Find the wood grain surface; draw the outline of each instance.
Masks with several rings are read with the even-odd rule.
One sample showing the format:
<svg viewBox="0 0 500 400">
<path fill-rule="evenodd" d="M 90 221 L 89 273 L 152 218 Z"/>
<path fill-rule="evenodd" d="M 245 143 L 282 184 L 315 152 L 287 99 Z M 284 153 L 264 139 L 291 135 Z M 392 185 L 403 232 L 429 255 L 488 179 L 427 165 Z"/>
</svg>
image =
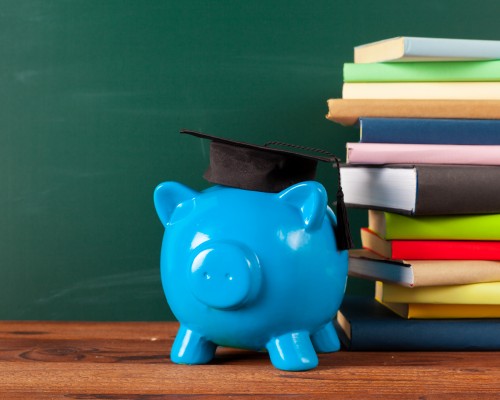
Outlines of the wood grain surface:
<svg viewBox="0 0 500 400">
<path fill-rule="evenodd" d="M 0 322 L 0 399 L 118 399 L 223 398 L 248 399 L 259 395 L 268 398 L 403 399 L 500 398 L 500 363 L 499 352 L 341 352 L 319 355 L 319 368 L 305 372 L 288 372 L 275 369 L 269 362 L 267 354 L 219 347 L 214 361 L 210 365 L 192 366 L 172 364 L 168 358 L 169 350 L 177 329 L 177 323 L 118 322 L 108 323 L 77 322 Z"/>
</svg>

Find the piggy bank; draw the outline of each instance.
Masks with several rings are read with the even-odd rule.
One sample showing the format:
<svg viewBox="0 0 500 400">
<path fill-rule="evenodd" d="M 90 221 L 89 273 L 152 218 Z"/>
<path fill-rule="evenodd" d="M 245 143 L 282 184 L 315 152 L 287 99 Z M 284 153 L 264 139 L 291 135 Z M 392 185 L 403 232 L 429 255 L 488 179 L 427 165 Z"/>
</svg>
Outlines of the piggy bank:
<svg viewBox="0 0 500 400">
<path fill-rule="evenodd" d="M 338 251 L 335 240 L 334 228 L 336 223 L 335 215 L 327 205 L 327 196 L 324 187 L 315 181 L 307 181 L 293 185 L 279 193 L 269 193 L 216 186 L 199 193 L 177 182 L 166 182 L 159 185 L 154 192 L 155 207 L 165 230 L 161 254 L 161 274 L 164 291 L 171 310 L 181 324 L 171 351 L 171 360 L 176 363 L 189 364 L 203 364 L 211 361 L 218 346 L 267 351 L 274 366 L 282 370 L 297 371 L 314 368 L 318 363 L 317 352 L 336 352 L 341 345 L 331 322 L 343 298 L 347 277 L 347 251 Z"/>
</svg>

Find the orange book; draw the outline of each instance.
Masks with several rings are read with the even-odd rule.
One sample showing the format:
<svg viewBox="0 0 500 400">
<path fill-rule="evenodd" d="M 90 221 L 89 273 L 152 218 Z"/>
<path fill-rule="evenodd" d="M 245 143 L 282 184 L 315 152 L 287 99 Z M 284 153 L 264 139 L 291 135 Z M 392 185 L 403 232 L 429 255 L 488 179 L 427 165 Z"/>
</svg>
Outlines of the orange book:
<svg viewBox="0 0 500 400">
<path fill-rule="evenodd" d="M 477 119 L 500 119 L 500 100 L 394 100 L 372 99 L 328 99 L 328 113 L 326 118 L 330 120 L 347 126 L 356 124 L 360 117 L 427 118 Z"/>
</svg>

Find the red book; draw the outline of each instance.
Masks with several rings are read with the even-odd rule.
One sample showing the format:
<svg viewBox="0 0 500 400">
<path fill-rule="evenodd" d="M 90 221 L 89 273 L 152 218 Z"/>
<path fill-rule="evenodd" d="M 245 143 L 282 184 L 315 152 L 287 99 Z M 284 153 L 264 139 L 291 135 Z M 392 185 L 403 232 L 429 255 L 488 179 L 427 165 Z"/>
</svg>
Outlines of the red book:
<svg viewBox="0 0 500 400">
<path fill-rule="evenodd" d="M 380 237 L 374 232 L 366 228 L 361 228 L 362 247 L 369 250 L 388 259 L 421 260 L 500 260 L 500 241 L 459 241 L 437 240 L 386 240 Z"/>
</svg>

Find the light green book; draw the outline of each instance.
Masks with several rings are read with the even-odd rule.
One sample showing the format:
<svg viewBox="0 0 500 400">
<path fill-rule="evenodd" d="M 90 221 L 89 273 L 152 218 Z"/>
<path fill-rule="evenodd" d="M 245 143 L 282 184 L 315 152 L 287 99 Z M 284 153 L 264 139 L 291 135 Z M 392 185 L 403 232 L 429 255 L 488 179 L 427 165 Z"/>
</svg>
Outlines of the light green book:
<svg viewBox="0 0 500 400">
<path fill-rule="evenodd" d="M 463 82 L 486 81 L 500 81 L 500 60 L 483 61 L 439 62 L 422 62 L 376 63 L 360 64 L 348 63 L 344 64 L 344 82 Z"/>
<path fill-rule="evenodd" d="M 500 214 L 455 215 L 437 216 L 410 216 L 387 212 L 369 210 L 369 229 L 375 232 L 381 237 L 388 240 L 397 239 L 430 240 L 500 240 Z"/>
</svg>

